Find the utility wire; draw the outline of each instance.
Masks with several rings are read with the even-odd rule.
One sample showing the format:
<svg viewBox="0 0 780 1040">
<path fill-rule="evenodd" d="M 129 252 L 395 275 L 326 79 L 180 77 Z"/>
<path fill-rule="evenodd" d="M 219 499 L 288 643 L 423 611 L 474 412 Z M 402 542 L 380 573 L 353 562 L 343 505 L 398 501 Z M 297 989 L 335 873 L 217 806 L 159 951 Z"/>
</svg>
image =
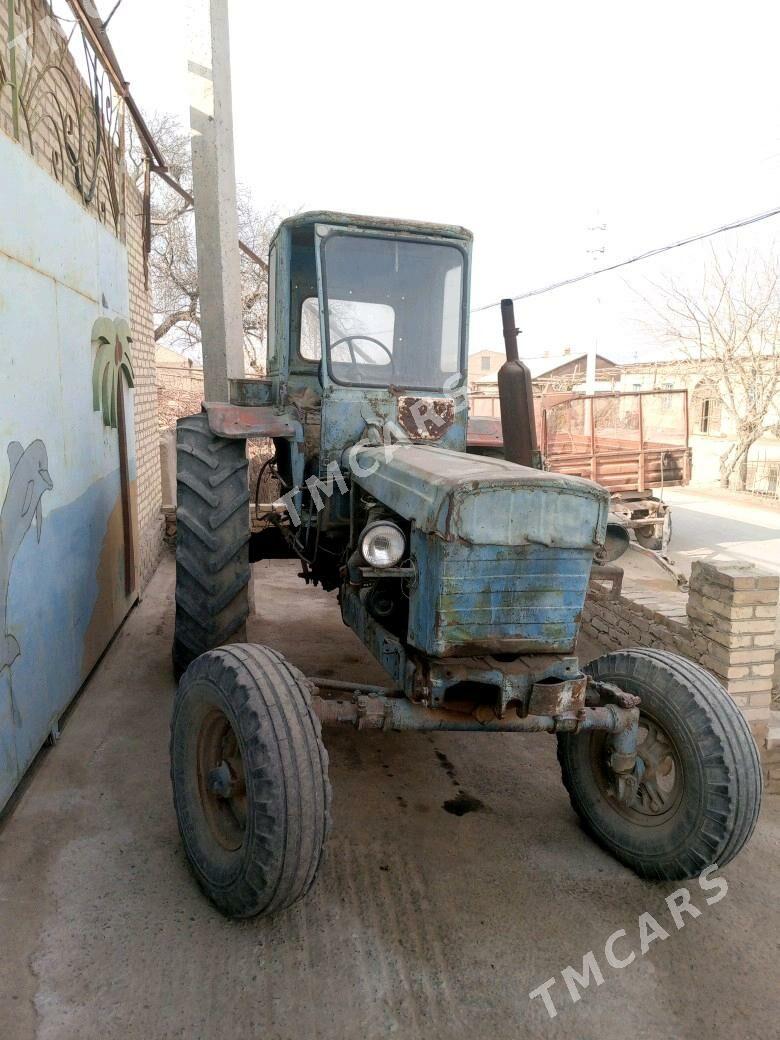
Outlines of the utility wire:
<svg viewBox="0 0 780 1040">
<path fill-rule="evenodd" d="M 584 281 L 591 278 L 670 251 L 683 246 L 729 231 L 737 229 L 780 215 L 780 207 L 750 217 L 729 223 L 709 231 L 693 235 L 669 244 L 652 249 L 616 263 L 604 266 L 573 277 L 531 290 L 511 298 L 515 302 L 543 294 L 556 289 Z M 500 306 L 500 301 L 473 308 L 472 314 Z"/>
</svg>

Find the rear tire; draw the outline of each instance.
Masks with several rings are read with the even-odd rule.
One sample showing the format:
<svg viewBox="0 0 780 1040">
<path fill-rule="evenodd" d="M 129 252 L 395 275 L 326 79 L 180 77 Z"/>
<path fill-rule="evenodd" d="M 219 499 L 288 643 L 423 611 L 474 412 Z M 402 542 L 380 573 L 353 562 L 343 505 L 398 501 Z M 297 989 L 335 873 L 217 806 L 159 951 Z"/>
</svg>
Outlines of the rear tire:
<svg viewBox="0 0 780 1040">
<path fill-rule="evenodd" d="M 221 438 L 212 433 L 205 413 L 178 420 L 177 431 L 176 615 L 172 656 L 174 673 L 177 679 L 198 655 L 230 641 L 245 639 L 249 605 L 248 588 L 250 577 L 248 545 L 250 533 L 247 505 L 248 500 L 246 440 Z"/>
<path fill-rule="evenodd" d="M 202 655 L 189 667 L 177 690 L 171 727 L 171 774 L 176 815 L 188 862 L 201 888 L 221 911 L 232 918 L 268 915 L 289 906 L 305 895 L 317 876 L 330 823 L 330 787 L 327 774 L 328 758 L 322 742 L 319 721 L 312 709 L 309 688 L 302 674 L 273 649 L 250 644 L 233 644 Z"/>
<path fill-rule="evenodd" d="M 591 663 L 585 670 L 598 681 L 612 683 L 641 698 L 639 726 L 645 737 L 637 750 L 648 770 L 630 807 L 616 799 L 607 763 L 607 734 L 559 734 L 558 754 L 563 780 L 573 807 L 590 836 L 644 879 L 675 880 L 696 876 L 711 863 L 723 867 L 741 850 L 754 829 L 761 803 L 762 781 L 758 752 L 747 722 L 730 696 L 710 673 L 685 658 L 660 650 L 636 649 L 609 654 Z"/>
</svg>

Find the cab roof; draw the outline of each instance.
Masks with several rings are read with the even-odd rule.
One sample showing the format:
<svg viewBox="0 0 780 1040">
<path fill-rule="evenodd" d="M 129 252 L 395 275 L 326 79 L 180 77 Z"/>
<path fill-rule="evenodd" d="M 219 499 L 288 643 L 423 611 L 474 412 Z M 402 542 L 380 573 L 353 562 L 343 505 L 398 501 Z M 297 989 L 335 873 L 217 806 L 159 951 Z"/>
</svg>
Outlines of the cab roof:
<svg viewBox="0 0 780 1040">
<path fill-rule="evenodd" d="M 378 217 L 326 211 L 307 211 L 287 218 L 281 222 L 273 236 L 275 240 L 283 229 L 303 229 L 319 223 L 347 227 L 366 228 L 393 233 L 408 233 L 455 239 L 468 242 L 472 242 L 473 236 L 469 230 L 461 226 L 392 218 Z"/>
</svg>

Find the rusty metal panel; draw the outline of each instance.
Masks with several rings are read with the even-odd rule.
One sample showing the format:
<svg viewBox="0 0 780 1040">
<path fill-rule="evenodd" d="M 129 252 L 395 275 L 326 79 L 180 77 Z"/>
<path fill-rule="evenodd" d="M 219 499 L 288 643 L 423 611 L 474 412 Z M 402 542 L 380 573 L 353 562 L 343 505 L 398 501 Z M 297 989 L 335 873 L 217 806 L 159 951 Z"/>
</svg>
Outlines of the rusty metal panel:
<svg viewBox="0 0 780 1040">
<path fill-rule="evenodd" d="M 398 400 L 398 423 L 412 440 L 439 441 L 455 421 L 455 401 L 451 398 L 445 398 L 401 396 Z"/>
<path fill-rule="evenodd" d="M 567 716 L 576 716 L 585 706 L 587 679 L 584 675 L 573 679 L 562 679 L 551 677 L 534 684 L 531 688 L 527 709 L 528 715 L 548 715 L 556 717 Z"/>
<path fill-rule="evenodd" d="M 205 402 L 204 407 L 208 415 L 210 429 L 217 435 L 226 438 L 239 439 L 253 437 L 284 438 L 299 442 L 304 438 L 301 424 L 291 415 L 269 405 L 261 406 L 242 406 L 230 404 Z"/>
<path fill-rule="evenodd" d="M 688 482 L 690 473 L 690 453 L 687 424 L 687 391 L 683 390 L 603 393 L 594 396 L 570 395 L 554 404 L 543 401 L 542 450 L 547 467 L 558 472 L 590 477 L 615 494 L 657 487 L 681 486 Z"/>
</svg>

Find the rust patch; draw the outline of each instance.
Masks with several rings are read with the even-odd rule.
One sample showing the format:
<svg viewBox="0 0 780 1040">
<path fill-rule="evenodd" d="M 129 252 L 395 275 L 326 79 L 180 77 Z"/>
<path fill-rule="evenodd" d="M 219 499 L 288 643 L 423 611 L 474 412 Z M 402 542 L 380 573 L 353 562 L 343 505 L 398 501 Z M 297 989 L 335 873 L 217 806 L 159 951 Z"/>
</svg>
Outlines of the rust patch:
<svg viewBox="0 0 780 1040">
<path fill-rule="evenodd" d="M 455 402 L 452 398 L 407 397 L 399 397 L 398 406 L 398 422 L 412 440 L 439 440 L 452 425 L 455 415 Z"/>
<path fill-rule="evenodd" d="M 126 615 L 136 597 L 134 592 L 128 597 L 125 593 L 125 535 L 121 494 L 117 499 L 107 520 L 96 572 L 98 592 L 88 627 L 84 637 L 81 666 L 82 681 L 88 675 Z M 136 481 L 130 481 L 130 499 L 133 528 L 137 531 L 137 494 Z"/>
<path fill-rule="evenodd" d="M 562 680 L 553 677 L 542 680 L 532 685 L 528 707 L 528 715 L 549 715 L 556 717 L 575 715 L 585 706 L 585 696 L 587 681 L 585 675 L 574 679 Z"/>
<path fill-rule="evenodd" d="M 468 421 L 467 434 L 467 444 L 469 449 L 494 449 L 499 452 L 503 458 L 503 433 L 500 420 L 496 418 L 470 416 Z"/>
<path fill-rule="evenodd" d="M 207 412 L 210 426 L 213 433 L 220 437 L 242 439 L 254 436 L 274 438 L 300 439 L 297 435 L 300 431 L 300 424 L 289 416 L 279 413 L 274 406 L 242 406 L 207 402 L 204 407 Z"/>
</svg>

